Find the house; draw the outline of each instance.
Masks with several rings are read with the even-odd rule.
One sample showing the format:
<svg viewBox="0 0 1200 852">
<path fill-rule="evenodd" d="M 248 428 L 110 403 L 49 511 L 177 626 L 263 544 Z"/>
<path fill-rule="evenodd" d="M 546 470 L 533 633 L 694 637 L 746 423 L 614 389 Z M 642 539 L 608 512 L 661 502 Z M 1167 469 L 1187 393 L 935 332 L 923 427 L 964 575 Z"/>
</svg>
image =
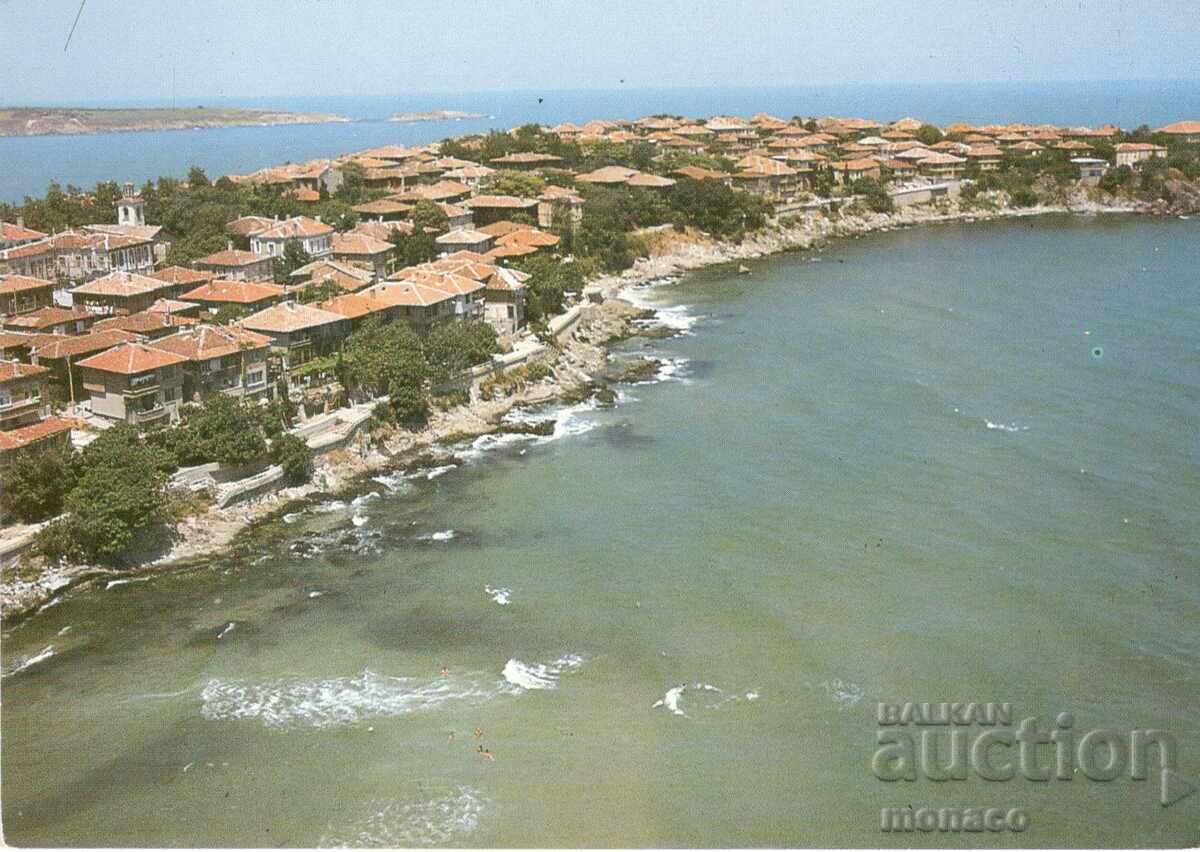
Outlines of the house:
<svg viewBox="0 0 1200 852">
<path fill-rule="evenodd" d="M 117 224 L 96 223 L 83 225 L 80 230 L 93 234 L 102 234 L 129 239 L 137 243 L 149 243 L 153 263 L 163 262 L 170 250 L 170 242 L 162 238 L 163 227 L 143 224 Z M 118 263 L 112 268 L 126 268 L 145 271 L 144 263 Z"/>
<path fill-rule="evenodd" d="M 836 181 L 842 184 L 851 184 L 863 178 L 871 178 L 879 181 L 881 175 L 880 162 L 873 159 L 861 158 L 832 162 L 830 165 Z"/>
<path fill-rule="evenodd" d="M 74 282 L 81 282 L 118 270 L 147 273 L 153 269 L 155 258 L 152 240 L 138 236 L 104 233 L 92 233 L 82 230 L 62 232 L 34 242 L 25 243 L 0 251 L 0 271 L 51 280 L 61 277 Z"/>
<path fill-rule="evenodd" d="M 407 218 L 414 208 L 415 204 L 392 198 L 386 198 L 357 205 L 351 209 L 364 219 L 379 221 L 397 221 Z"/>
<path fill-rule="evenodd" d="M 947 153 L 935 150 L 917 161 L 917 167 L 922 175 L 939 180 L 957 180 L 961 178 L 965 170 L 966 159 Z"/>
<path fill-rule="evenodd" d="M 245 281 L 258 282 L 271 281 L 273 277 L 273 258 L 260 256 L 253 252 L 234 249 L 231 243 L 227 249 L 195 260 L 192 265 L 198 270 L 211 273 L 213 277 L 233 281 Z"/>
<path fill-rule="evenodd" d="M 199 321 L 195 318 L 186 317 L 167 312 L 146 310 L 139 313 L 115 316 L 99 320 L 92 327 L 93 332 L 119 330 L 151 340 L 174 334 L 182 328 L 194 325 Z"/>
<path fill-rule="evenodd" d="M 278 285 L 254 281 L 232 281 L 217 279 L 182 294 L 182 300 L 199 304 L 213 314 L 227 306 L 238 308 L 248 312 L 260 310 L 281 300 L 285 294 L 284 288 Z"/>
<path fill-rule="evenodd" d="M 46 280 L 17 275 L 0 275 L 0 315 L 13 315 L 32 311 L 52 305 L 54 287 L 54 283 Z"/>
<path fill-rule="evenodd" d="M 1154 132 L 1167 135 L 1174 141 L 1186 144 L 1193 144 L 1200 143 L 1200 121 L 1194 120 L 1176 122 L 1159 128 Z"/>
<path fill-rule="evenodd" d="M 547 185 L 537 199 L 537 222 L 539 227 L 546 228 L 555 226 L 575 228 L 582 220 L 584 201 L 582 197 L 570 190 L 562 187 Z"/>
<path fill-rule="evenodd" d="M 163 298 L 171 298 L 186 290 L 192 289 L 202 284 L 210 282 L 215 277 L 213 273 L 206 271 L 196 270 L 178 266 L 171 266 L 149 273 L 149 277 L 159 280 L 170 286 L 163 294 Z"/>
<path fill-rule="evenodd" d="M 575 179 L 576 183 L 613 186 L 626 184 L 631 177 L 638 174 L 638 170 L 617 166 L 605 166 L 592 171 L 576 175 Z"/>
<path fill-rule="evenodd" d="M 186 359 L 181 366 L 183 374 L 182 394 L 185 401 L 197 400 L 210 393 L 223 393 L 237 397 L 256 398 L 269 394 L 271 387 L 268 380 L 267 359 L 272 340 L 265 335 L 234 326 L 222 326 L 205 323 L 184 330 L 154 342 L 154 348 L 181 356 Z"/>
<path fill-rule="evenodd" d="M 669 188 L 675 185 L 676 180 L 656 175 L 644 173 L 639 173 L 630 177 L 627 183 L 630 187 L 659 190 Z"/>
<path fill-rule="evenodd" d="M 490 234 L 474 229 L 457 229 L 437 237 L 435 241 L 439 249 L 444 252 L 452 252 L 458 250 L 467 250 L 483 254 L 491 248 L 494 238 Z"/>
<path fill-rule="evenodd" d="M 482 319 L 485 313 L 484 294 L 485 285 L 478 280 L 453 272 L 446 272 L 431 264 L 423 264 L 418 266 L 404 269 L 392 276 L 389 280 L 418 284 L 438 290 L 450 296 L 452 300 L 451 308 L 454 318 L 461 320 Z"/>
<path fill-rule="evenodd" d="M 304 288 L 311 284 L 317 284 L 328 281 L 334 281 L 343 291 L 353 292 L 363 289 L 376 281 L 377 277 L 374 271 L 351 264 L 330 260 L 319 260 L 310 263 L 294 271 L 290 277 L 294 283 L 289 286 Z"/>
<path fill-rule="evenodd" d="M 151 312 L 166 313 L 178 316 L 194 318 L 198 318 L 200 314 L 200 304 L 170 298 L 159 298 L 147 310 Z"/>
<path fill-rule="evenodd" d="M 780 199 L 794 195 L 800 189 L 800 180 L 797 170 L 778 160 L 756 155 L 749 155 L 737 161 L 736 165 L 739 171 L 734 173 L 733 180 L 734 186 L 769 198 Z"/>
<path fill-rule="evenodd" d="M 47 393 L 50 371 L 47 367 L 10 361 L 0 361 L 0 431 L 7 431 L 39 421 L 48 413 Z"/>
<path fill-rule="evenodd" d="M 455 297 L 448 292 L 411 281 L 393 281 L 389 280 L 373 286 L 357 293 L 336 297 L 321 304 L 321 308 L 344 317 L 355 326 L 372 317 L 380 317 L 386 321 L 403 320 L 418 332 L 426 331 L 436 323 L 453 319 L 455 315 Z"/>
<path fill-rule="evenodd" d="M 169 418 L 176 419 L 181 398 L 183 375 L 181 367 L 187 360 L 182 356 L 161 350 L 140 342 L 125 342 L 106 351 L 79 361 L 76 366 L 83 372 L 83 386 L 90 396 L 90 406 L 93 413 L 137 426 Z"/>
<path fill-rule="evenodd" d="M 1080 183 L 1086 185 L 1097 185 L 1108 169 L 1110 164 L 1104 159 L 1084 157 L 1071 158 L 1070 162 L 1078 167 L 1080 178 Z"/>
<path fill-rule="evenodd" d="M 671 173 L 679 176 L 699 181 L 712 180 L 720 182 L 726 186 L 732 186 L 733 180 L 733 175 L 726 173 L 712 170 L 693 165 L 689 165 L 675 170 Z"/>
<path fill-rule="evenodd" d="M 17 217 L 15 224 L 0 221 L 0 250 L 7 249 L 45 239 L 47 235 L 41 232 L 26 228 L 23 217 Z"/>
<path fill-rule="evenodd" d="M 74 305 L 96 314 L 106 316 L 137 313 L 143 311 L 160 298 L 167 297 L 177 292 L 173 284 L 148 276 L 125 272 L 114 272 L 75 287 L 71 292 Z"/>
<path fill-rule="evenodd" d="M 393 256 L 396 248 L 391 242 L 379 240 L 365 234 L 346 233 L 348 234 L 334 234 L 332 241 L 332 256 L 334 260 L 358 264 L 373 271 L 376 279 L 381 280 L 389 274 Z"/>
<path fill-rule="evenodd" d="M 70 336 L 41 334 L 30 336 L 33 342 L 29 352 L 32 363 L 49 368 L 51 385 L 61 390 L 63 398 L 72 405 L 90 397 L 83 385 L 83 371 L 77 366 L 79 361 L 112 348 L 122 343 L 137 341 L 137 336 L 126 331 L 111 330 Z"/>
<path fill-rule="evenodd" d="M 265 335 L 271 340 L 271 352 L 281 357 L 281 366 L 284 371 L 289 371 L 316 357 L 322 356 L 337 348 L 349 332 L 350 324 L 345 317 L 317 307 L 293 302 L 282 302 L 255 313 L 240 322 L 243 328 Z"/>
<path fill-rule="evenodd" d="M 7 431 L 0 431 L 0 471 L 4 470 L 23 454 L 40 452 L 51 449 L 64 452 L 69 448 L 71 431 L 77 425 L 77 421 L 58 417 L 48 417 L 33 423 Z"/>
<path fill-rule="evenodd" d="M 1166 147 L 1147 143 L 1133 143 L 1128 142 L 1115 145 L 1115 158 L 1117 166 L 1126 166 L 1133 168 L 1140 162 L 1153 158 L 1166 159 L 1168 151 Z"/>
<path fill-rule="evenodd" d="M 431 184 L 417 186 L 397 196 L 397 200 L 415 204 L 423 200 L 435 202 L 456 202 L 463 201 L 471 195 L 472 191 L 470 187 L 464 184 L 448 180 L 444 180 Z"/>
<path fill-rule="evenodd" d="M 484 283 L 484 318 L 500 334 L 514 334 L 524 323 L 524 307 L 527 282 L 531 276 L 524 272 L 464 257 L 441 259 L 428 265 L 440 271 L 450 272 Z"/>
<path fill-rule="evenodd" d="M 464 205 L 472 211 L 475 226 L 486 225 L 501 219 L 511 218 L 515 214 L 524 213 L 533 216 L 539 203 L 537 199 L 524 198 L 513 196 L 489 195 L 477 195 L 467 200 Z"/>
<path fill-rule="evenodd" d="M 38 336 L 26 333 L 0 330 L 0 361 L 9 360 L 30 361 L 29 352 Z"/>
<path fill-rule="evenodd" d="M 286 244 L 292 240 L 297 240 L 310 258 L 317 259 L 330 256 L 332 249 L 333 228 L 317 219 L 313 219 L 306 216 L 297 216 L 276 223 L 264 230 L 256 232 L 250 236 L 251 251 L 260 257 L 274 258 L 283 256 Z"/>
<path fill-rule="evenodd" d="M 991 171 L 999 168 L 1003 155 L 1003 151 L 995 145 L 983 144 L 977 144 L 970 147 L 966 153 L 968 163 L 975 163 L 981 171 Z"/>
<path fill-rule="evenodd" d="M 6 330 L 13 331 L 62 335 L 84 334 L 96 319 L 95 315 L 82 309 L 47 306 L 20 315 L 1 318 L 0 322 Z"/>
<path fill-rule="evenodd" d="M 491 166 L 503 169 L 530 171 L 548 167 L 556 167 L 562 163 L 563 159 L 557 156 L 532 152 L 518 152 L 489 160 Z"/>
<path fill-rule="evenodd" d="M 483 180 L 495 173 L 496 170 L 485 166 L 472 164 L 450 169 L 444 173 L 444 177 L 469 187 L 472 191 L 476 191 Z"/>
<path fill-rule="evenodd" d="M 251 215 L 239 217 L 225 224 L 224 229 L 225 233 L 236 241 L 238 248 L 248 249 L 251 236 L 274 225 L 277 220 L 262 216 Z"/>
</svg>

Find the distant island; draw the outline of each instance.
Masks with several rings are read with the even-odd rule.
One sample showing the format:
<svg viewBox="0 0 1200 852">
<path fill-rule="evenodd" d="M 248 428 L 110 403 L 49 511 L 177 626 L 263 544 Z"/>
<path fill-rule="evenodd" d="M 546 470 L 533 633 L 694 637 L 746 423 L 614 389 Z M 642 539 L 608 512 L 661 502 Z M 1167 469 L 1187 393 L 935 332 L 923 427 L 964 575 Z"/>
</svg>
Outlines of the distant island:
<svg viewBox="0 0 1200 852">
<path fill-rule="evenodd" d="M 217 108 L 198 106 L 190 108 L 100 109 L 54 108 L 0 108 L 0 136 L 68 135 L 131 131 L 174 130 L 183 129 L 347 122 L 351 119 L 324 113 L 299 113 L 240 108 Z"/>
<path fill-rule="evenodd" d="M 392 114 L 388 120 L 394 122 L 406 123 L 449 120 L 481 119 L 488 117 L 482 114 L 451 110 L 438 110 L 427 112 L 400 112 Z"/>
</svg>

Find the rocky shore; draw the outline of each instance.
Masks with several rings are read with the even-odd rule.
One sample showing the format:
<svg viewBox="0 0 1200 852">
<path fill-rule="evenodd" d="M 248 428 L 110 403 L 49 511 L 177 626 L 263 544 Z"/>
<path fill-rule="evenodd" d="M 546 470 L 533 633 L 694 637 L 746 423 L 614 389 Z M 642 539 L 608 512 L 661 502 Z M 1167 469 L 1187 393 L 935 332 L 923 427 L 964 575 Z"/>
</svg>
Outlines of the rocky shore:
<svg viewBox="0 0 1200 852">
<path fill-rule="evenodd" d="M 512 393 L 493 399 L 474 398 L 470 403 L 434 413 L 423 430 L 415 432 L 391 428 L 364 435 L 352 445 L 316 458 L 313 480 L 304 486 L 282 489 L 226 509 L 211 508 L 178 524 L 172 547 L 130 568 L 113 569 L 90 566 L 51 567 L 40 571 L 7 569 L 0 587 L 0 617 L 9 620 L 37 610 L 66 589 L 120 576 L 171 569 L 214 555 L 229 547 L 241 532 L 317 497 L 339 496 L 355 489 L 366 477 L 384 471 L 412 470 L 438 463 L 443 447 L 506 428 L 501 419 L 515 408 L 587 397 L 604 389 L 598 380 L 608 365 L 607 344 L 645 331 L 630 322 L 643 317 L 643 311 L 618 297 L 623 288 L 705 267 L 759 258 L 782 252 L 818 249 L 834 239 L 924 225 L 1068 213 L 1174 214 L 1178 211 L 1138 202 L 1102 203 L 1082 194 L 1055 205 L 1015 208 L 1002 205 L 966 206 L 956 202 L 903 208 L 887 215 L 852 209 L 831 215 L 816 211 L 786 217 L 739 243 L 722 242 L 699 232 L 661 229 L 642 236 L 650 250 L 627 271 L 593 280 L 584 291 L 588 301 L 570 337 L 553 351 L 548 363 L 554 374 L 538 381 L 519 384 Z"/>
</svg>

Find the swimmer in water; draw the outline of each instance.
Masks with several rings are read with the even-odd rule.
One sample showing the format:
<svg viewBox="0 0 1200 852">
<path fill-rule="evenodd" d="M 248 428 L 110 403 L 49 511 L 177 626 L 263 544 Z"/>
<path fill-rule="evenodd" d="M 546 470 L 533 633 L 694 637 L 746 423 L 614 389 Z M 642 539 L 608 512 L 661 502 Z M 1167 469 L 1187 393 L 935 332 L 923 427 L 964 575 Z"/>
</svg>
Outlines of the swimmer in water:
<svg viewBox="0 0 1200 852">
<path fill-rule="evenodd" d="M 448 743 L 452 744 L 454 741 L 455 735 L 454 731 L 451 731 L 448 736 Z"/>
<path fill-rule="evenodd" d="M 474 731 L 474 735 L 476 739 L 480 739 L 483 733 L 480 727 L 476 727 Z"/>
<path fill-rule="evenodd" d="M 443 665 L 440 671 L 440 675 L 443 677 L 447 677 L 450 675 L 449 668 Z"/>
<path fill-rule="evenodd" d="M 482 753 L 484 758 L 489 761 L 494 761 L 495 759 L 494 755 L 490 751 L 490 750 L 485 748 Z"/>
<path fill-rule="evenodd" d="M 674 715 L 686 715 L 678 708 L 678 703 L 682 694 L 686 689 L 686 684 L 681 684 L 678 686 L 668 690 L 666 694 L 652 705 L 652 709 L 666 706 Z"/>
</svg>

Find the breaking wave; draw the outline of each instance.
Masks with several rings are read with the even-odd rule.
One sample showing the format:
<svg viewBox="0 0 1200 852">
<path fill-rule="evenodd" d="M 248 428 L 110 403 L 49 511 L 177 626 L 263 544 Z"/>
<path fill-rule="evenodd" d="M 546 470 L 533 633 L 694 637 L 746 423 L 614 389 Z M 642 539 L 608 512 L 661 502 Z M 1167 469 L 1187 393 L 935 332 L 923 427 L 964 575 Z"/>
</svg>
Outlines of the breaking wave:
<svg viewBox="0 0 1200 852">
<path fill-rule="evenodd" d="M 400 848 L 448 844 L 475 831 L 487 803 L 480 791 L 459 785 L 431 798 L 427 791 L 418 791 L 418 797 L 410 800 L 376 801 L 366 804 L 367 815 L 347 825 L 330 828 L 317 844 L 323 848 L 350 848 L 379 847 Z"/>
<path fill-rule="evenodd" d="M 505 681 L 514 686 L 526 690 L 539 690 L 554 689 L 561 674 L 579 667 L 584 659 L 577 655 L 566 655 L 551 663 L 530 665 L 514 658 L 506 663 L 502 672 Z"/>
<path fill-rule="evenodd" d="M 503 684 L 483 685 L 473 680 L 442 678 L 430 681 L 379 675 L 367 669 L 357 676 L 315 680 L 288 678 L 258 683 L 211 679 L 201 691 L 201 716 L 210 721 L 256 719 L 269 728 L 287 728 L 301 726 L 328 728 L 355 724 L 369 718 L 399 716 L 433 709 L 448 702 L 463 701 L 483 701 L 503 693 Z"/>
<path fill-rule="evenodd" d="M 1006 424 L 993 422 L 985 418 L 986 429 L 991 430 L 996 430 L 1011 433 L 1016 433 L 1030 430 L 1029 427 L 1020 425 L 1014 422 Z"/>
</svg>

